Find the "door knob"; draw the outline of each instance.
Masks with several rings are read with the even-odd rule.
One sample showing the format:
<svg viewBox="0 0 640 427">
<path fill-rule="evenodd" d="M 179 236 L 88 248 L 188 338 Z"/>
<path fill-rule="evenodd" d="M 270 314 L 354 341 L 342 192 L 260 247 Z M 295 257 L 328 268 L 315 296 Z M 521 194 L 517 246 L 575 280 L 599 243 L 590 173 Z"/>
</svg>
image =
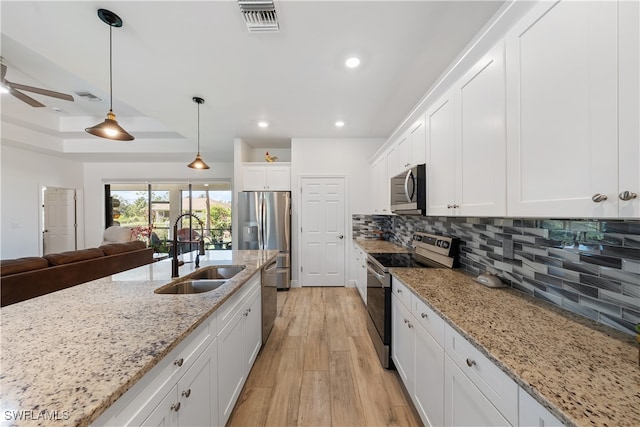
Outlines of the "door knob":
<svg viewBox="0 0 640 427">
<path fill-rule="evenodd" d="M 336 237 L 339 239 L 344 239 L 344 235 L 340 235 Z"/>
<path fill-rule="evenodd" d="M 620 193 L 619 194 L 619 199 L 625 201 L 629 201 L 629 200 L 637 198 L 637 194 L 629 191 L 624 191 Z"/>
</svg>

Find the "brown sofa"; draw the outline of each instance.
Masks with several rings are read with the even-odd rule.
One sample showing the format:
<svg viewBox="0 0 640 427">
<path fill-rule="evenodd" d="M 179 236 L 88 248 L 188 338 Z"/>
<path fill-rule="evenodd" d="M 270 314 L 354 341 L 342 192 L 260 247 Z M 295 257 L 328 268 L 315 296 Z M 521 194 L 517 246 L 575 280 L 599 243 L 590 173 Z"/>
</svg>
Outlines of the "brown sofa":
<svg viewBox="0 0 640 427">
<path fill-rule="evenodd" d="M 147 248 L 145 243 L 141 241 L 132 241 L 124 243 L 113 243 L 94 248 L 46 255 L 42 257 L 30 257 L 0 261 L 0 306 L 5 306 L 107 276 L 153 262 L 153 248 Z"/>
</svg>

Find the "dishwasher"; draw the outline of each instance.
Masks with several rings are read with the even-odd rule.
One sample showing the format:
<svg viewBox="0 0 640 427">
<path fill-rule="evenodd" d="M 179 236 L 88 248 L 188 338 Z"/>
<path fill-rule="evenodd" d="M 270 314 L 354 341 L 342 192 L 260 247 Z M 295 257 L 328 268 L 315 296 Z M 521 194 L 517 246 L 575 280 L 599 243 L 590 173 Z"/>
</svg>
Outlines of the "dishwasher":
<svg viewBox="0 0 640 427">
<path fill-rule="evenodd" d="M 278 275 L 277 260 L 273 260 L 262 269 L 261 278 L 261 286 L 262 318 L 262 342 L 265 343 L 272 328 L 277 314 L 277 297 Z"/>
</svg>

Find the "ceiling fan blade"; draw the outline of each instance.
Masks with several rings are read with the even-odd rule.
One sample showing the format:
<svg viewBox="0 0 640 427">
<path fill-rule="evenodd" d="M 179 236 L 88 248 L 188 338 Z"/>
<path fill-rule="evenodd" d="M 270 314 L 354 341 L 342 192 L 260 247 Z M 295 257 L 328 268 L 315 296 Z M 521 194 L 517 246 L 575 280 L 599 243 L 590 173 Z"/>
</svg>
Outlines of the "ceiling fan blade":
<svg viewBox="0 0 640 427">
<path fill-rule="evenodd" d="M 1 71 L 0 80 L 4 80 L 6 73 L 7 69 L 6 65 L 2 64 L 1 65 Z"/>
<path fill-rule="evenodd" d="M 33 107 L 45 107 L 45 105 L 34 99 L 18 91 L 13 87 L 11 87 L 10 90 L 10 94 L 21 100 L 26 103 Z"/>
<path fill-rule="evenodd" d="M 74 100 L 72 96 L 67 94 L 49 90 L 21 84 L 13 83 L 7 81 L 8 84 L 15 89 L 26 91 L 43 95 L 47 96 L 61 99 L 73 102 Z"/>
</svg>

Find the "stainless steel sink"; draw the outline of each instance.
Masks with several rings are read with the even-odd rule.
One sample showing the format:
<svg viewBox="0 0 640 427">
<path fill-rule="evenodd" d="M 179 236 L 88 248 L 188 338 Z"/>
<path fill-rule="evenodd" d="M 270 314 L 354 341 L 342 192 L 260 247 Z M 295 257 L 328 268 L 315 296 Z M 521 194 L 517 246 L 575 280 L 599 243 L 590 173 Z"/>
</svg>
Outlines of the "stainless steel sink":
<svg viewBox="0 0 640 427">
<path fill-rule="evenodd" d="M 243 270 L 246 266 L 212 266 L 210 267 L 206 267 L 190 275 L 189 278 L 194 280 L 203 279 L 229 279 L 231 278 Z"/>
<path fill-rule="evenodd" d="M 186 280 L 164 286 L 153 291 L 158 294 L 193 294 L 207 292 L 218 288 L 226 283 L 226 279 L 217 279 L 213 280 L 209 279 L 202 279 L 198 280 L 186 279 Z"/>
</svg>

